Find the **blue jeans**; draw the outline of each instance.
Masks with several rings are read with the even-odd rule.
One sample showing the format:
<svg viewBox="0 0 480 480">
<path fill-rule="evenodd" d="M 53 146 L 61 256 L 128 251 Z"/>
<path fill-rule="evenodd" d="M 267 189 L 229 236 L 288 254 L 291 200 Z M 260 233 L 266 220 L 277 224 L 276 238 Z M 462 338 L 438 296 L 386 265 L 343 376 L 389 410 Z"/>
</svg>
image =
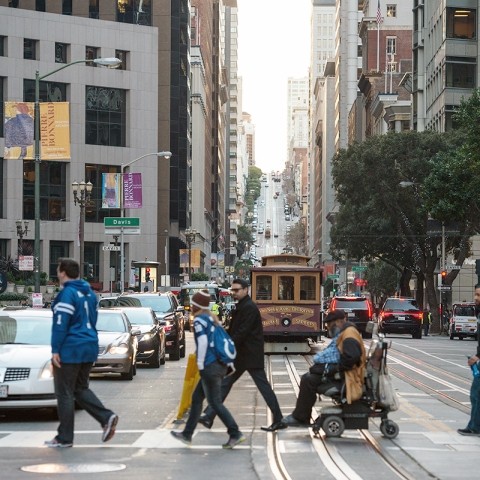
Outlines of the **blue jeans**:
<svg viewBox="0 0 480 480">
<path fill-rule="evenodd" d="M 273 423 L 278 422 L 282 420 L 283 416 L 278 400 L 266 376 L 264 368 L 253 368 L 249 369 L 238 369 L 231 375 L 223 379 L 222 386 L 222 399 L 225 400 L 234 384 L 243 374 L 247 370 L 255 384 L 273 415 Z M 205 415 L 213 421 L 215 414 L 213 408 L 209 405 L 205 411 Z"/>
<path fill-rule="evenodd" d="M 204 367 L 204 370 L 200 372 L 201 378 L 194 391 L 192 397 L 192 403 L 189 416 L 183 433 L 187 438 L 191 438 L 198 422 L 202 411 L 203 400 L 206 398 L 209 404 L 220 418 L 226 427 L 230 437 L 238 438 L 242 435 L 237 424 L 229 411 L 223 404 L 221 388 L 222 381 L 227 371 L 227 367 L 218 362 L 214 362 Z"/>
<path fill-rule="evenodd" d="M 62 368 L 53 367 L 54 373 L 54 380 L 55 394 L 57 398 L 57 407 L 60 424 L 57 430 L 58 433 L 56 439 L 62 443 L 73 443 L 74 431 L 74 419 L 75 401 L 103 426 L 107 424 L 110 417 L 115 413 L 105 407 L 97 397 L 89 388 L 89 374 L 93 363 L 70 364 L 62 363 Z"/>
<path fill-rule="evenodd" d="M 471 410 L 471 417 L 469 422 L 467 428 L 475 432 L 480 433 L 480 377 L 474 377 L 472 383 L 470 392 Z"/>
</svg>

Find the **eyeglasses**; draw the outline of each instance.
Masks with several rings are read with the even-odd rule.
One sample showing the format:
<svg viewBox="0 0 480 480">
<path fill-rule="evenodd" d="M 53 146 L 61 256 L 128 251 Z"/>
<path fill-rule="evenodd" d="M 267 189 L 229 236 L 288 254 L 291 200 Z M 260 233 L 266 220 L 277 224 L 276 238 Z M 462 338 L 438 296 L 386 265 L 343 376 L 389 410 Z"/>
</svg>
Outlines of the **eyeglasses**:
<svg viewBox="0 0 480 480">
<path fill-rule="evenodd" d="M 241 288 L 230 288 L 231 293 L 232 292 L 236 292 L 241 290 L 244 289 L 243 287 Z"/>
</svg>

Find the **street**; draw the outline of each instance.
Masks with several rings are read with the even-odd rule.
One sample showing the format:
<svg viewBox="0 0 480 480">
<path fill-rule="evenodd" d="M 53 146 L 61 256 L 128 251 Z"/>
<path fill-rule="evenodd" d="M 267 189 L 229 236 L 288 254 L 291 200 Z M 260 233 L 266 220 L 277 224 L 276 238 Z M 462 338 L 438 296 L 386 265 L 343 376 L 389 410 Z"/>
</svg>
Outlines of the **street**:
<svg viewBox="0 0 480 480">
<path fill-rule="evenodd" d="M 56 469 L 67 469 L 62 478 L 78 478 L 85 471 L 98 472 L 95 478 L 157 478 L 182 479 L 225 478 L 227 468 L 229 478 L 246 480 L 287 478 L 275 465 L 281 463 L 292 480 L 304 478 L 306 467 L 317 469 L 322 478 L 341 478 L 331 470 L 323 452 L 317 452 L 322 441 L 342 459 L 351 471 L 344 478 L 375 478 L 387 468 L 370 447 L 364 444 L 368 435 L 396 463 L 408 472 L 409 476 L 399 478 L 470 478 L 480 452 L 480 438 L 459 436 L 455 429 L 465 427 L 468 420 L 471 374 L 465 362 L 466 356 L 476 349 L 476 341 L 453 341 L 444 336 L 430 336 L 417 341 L 402 335 L 391 336 L 392 346 L 389 352 L 389 365 L 400 400 L 400 409 L 388 415 L 400 425 L 400 435 L 394 440 L 385 439 L 380 434 L 377 421 L 370 421 L 370 431 L 345 431 L 340 439 L 313 438 L 309 429 L 291 428 L 272 435 L 261 431 L 260 426 L 270 423 L 265 405 L 249 376 L 245 375 L 233 389 L 227 403 L 247 438 L 247 442 L 231 451 L 222 450 L 221 445 L 226 439 L 226 432 L 218 419 L 211 431 L 199 425 L 191 449 L 172 439 L 168 431 L 183 428 L 175 422 L 187 359 L 176 362 L 167 361 L 165 368 L 151 369 L 140 367 L 134 380 L 129 382 L 113 377 L 92 378 L 91 387 L 105 403 L 119 414 L 120 420 L 116 435 L 111 442 L 102 445 L 100 428 L 85 411 L 77 411 L 75 444 L 71 449 L 47 449 L 42 442 L 54 436 L 57 423 L 49 413 L 36 411 L 3 412 L 0 416 L 0 446 L 2 450 L 2 478 L 13 479 L 32 478 L 31 473 L 20 471 L 23 466 L 56 464 Z M 295 386 L 288 382 L 287 364 L 294 365 L 300 375 L 307 369 L 306 359 L 300 355 L 266 357 L 274 387 L 285 415 L 291 412 L 295 403 Z M 315 405 L 316 410 L 331 404 L 328 398 Z M 57 478 L 56 474 L 40 473 L 40 478 Z M 191 352 L 193 341 L 190 332 L 186 343 Z M 272 443 L 276 445 L 276 452 L 272 453 Z M 367 461 L 366 455 L 376 456 Z"/>
</svg>

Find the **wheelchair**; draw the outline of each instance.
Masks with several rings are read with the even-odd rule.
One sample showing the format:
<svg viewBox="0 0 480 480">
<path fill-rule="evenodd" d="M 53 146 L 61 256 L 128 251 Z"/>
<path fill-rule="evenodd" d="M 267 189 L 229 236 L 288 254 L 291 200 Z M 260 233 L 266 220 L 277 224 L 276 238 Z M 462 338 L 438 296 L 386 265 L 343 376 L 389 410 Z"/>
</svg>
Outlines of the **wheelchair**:
<svg viewBox="0 0 480 480">
<path fill-rule="evenodd" d="M 379 390 L 379 376 L 382 371 L 386 374 L 387 351 L 391 344 L 380 336 L 372 340 L 367 357 L 364 389 L 362 397 L 351 404 L 347 404 L 344 383 L 337 387 L 332 387 L 322 394 L 331 398 L 333 405 L 322 408 L 319 415 L 312 425 L 312 430 L 317 437 L 322 429 L 327 437 L 340 437 L 346 429 L 369 429 L 369 418 L 381 418 L 380 431 L 385 438 L 394 439 L 399 435 L 399 425 L 388 418 L 388 413 L 397 409 L 397 405 L 390 405 L 381 402 Z"/>
</svg>

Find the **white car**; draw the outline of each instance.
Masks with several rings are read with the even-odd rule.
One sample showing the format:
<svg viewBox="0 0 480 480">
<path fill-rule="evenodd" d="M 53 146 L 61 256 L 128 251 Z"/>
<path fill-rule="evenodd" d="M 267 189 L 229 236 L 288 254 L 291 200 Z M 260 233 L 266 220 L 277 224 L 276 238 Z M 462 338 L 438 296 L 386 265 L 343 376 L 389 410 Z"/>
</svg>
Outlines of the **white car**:
<svg viewBox="0 0 480 480">
<path fill-rule="evenodd" d="M 51 309 L 21 309 L 17 310 L 0 310 L 0 409 L 37 408 L 56 408 L 57 402 L 54 394 L 53 373 L 51 363 L 51 335 L 52 313 Z"/>
</svg>

